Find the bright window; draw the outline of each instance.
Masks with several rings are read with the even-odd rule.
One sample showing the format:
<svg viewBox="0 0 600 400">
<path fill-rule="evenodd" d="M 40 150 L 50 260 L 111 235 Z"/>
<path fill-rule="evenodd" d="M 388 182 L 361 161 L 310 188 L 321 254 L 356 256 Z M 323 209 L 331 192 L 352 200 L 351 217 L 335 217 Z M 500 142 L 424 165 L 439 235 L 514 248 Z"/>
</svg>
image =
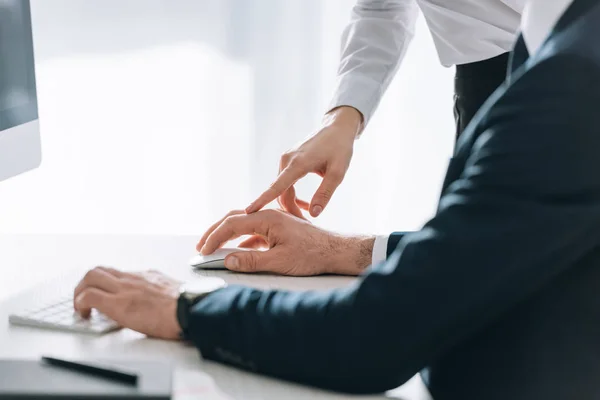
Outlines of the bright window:
<svg viewBox="0 0 600 400">
<path fill-rule="evenodd" d="M 339 50 L 339 38 L 354 0 L 169 0 L 32 0 L 43 147 L 42 168 L 0 184 L 0 233 L 122 233 L 201 234 L 208 224 L 232 208 L 243 208 L 276 177 L 279 155 L 315 129 L 332 93 Z M 315 223 L 343 232 L 377 233 L 419 228 L 434 212 L 443 175 L 453 145 L 452 101 L 453 70 L 441 68 L 422 17 L 413 44 L 399 73 L 363 138 L 357 142 L 354 160 L 347 177 L 326 212 Z M 319 181 L 314 177 L 299 185 L 300 195 L 307 200 Z"/>
</svg>

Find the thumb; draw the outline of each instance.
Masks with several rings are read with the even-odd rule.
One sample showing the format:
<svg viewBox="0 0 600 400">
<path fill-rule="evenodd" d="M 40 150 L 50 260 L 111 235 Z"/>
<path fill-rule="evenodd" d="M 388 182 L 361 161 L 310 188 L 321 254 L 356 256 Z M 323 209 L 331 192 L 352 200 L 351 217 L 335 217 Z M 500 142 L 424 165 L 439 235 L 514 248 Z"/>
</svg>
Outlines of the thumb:
<svg viewBox="0 0 600 400">
<path fill-rule="evenodd" d="M 275 258 L 273 254 L 273 250 L 267 251 L 247 251 L 232 253 L 225 258 L 225 267 L 230 270 L 236 272 L 244 272 L 248 273 L 265 271 Z"/>
<path fill-rule="evenodd" d="M 335 191 L 341 183 L 345 173 L 335 170 L 337 171 L 331 171 L 326 174 L 321 184 L 317 190 L 311 202 L 309 211 L 312 216 L 316 217 L 320 215 L 331 199 Z"/>
</svg>

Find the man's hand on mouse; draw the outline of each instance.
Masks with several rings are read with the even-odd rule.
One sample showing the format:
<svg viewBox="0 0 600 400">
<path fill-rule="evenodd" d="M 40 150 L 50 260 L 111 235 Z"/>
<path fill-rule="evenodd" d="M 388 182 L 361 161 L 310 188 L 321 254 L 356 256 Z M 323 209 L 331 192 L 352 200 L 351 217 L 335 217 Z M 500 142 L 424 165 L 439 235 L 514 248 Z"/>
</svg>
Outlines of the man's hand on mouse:
<svg viewBox="0 0 600 400">
<path fill-rule="evenodd" d="M 208 228 L 201 238 L 196 247 L 197 251 L 204 255 L 212 254 L 217 249 L 223 247 L 224 244 L 216 248 L 209 253 L 203 248 L 208 238 L 227 218 L 239 215 L 244 215 L 246 214 L 244 210 L 232 210 L 219 220 Z M 268 248 L 268 243 L 262 236 L 252 234 L 249 238 L 241 242 L 237 247 L 248 249 L 255 249 Z M 242 235 L 228 239 L 233 240 Z"/>
<path fill-rule="evenodd" d="M 374 237 L 356 237 L 344 236 L 323 230 L 304 220 L 278 210 L 265 210 L 250 214 L 238 210 L 230 213 L 212 226 L 204 235 L 198 244 L 198 250 L 205 255 L 210 254 L 230 241 L 245 235 L 254 235 L 239 246 L 253 248 L 267 247 L 268 251 L 252 251 L 229 254 L 225 259 L 225 266 L 232 271 L 241 272 L 268 272 L 293 276 L 307 276 L 325 274 L 359 275 L 371 262 Z"/>
<path fill-rule="evenodd" d="M 180 330 L 176 314 L 180 283 L 156 271 L 152 271 L 141 273 L 128 273 L 105 267 L 96 267 L 88 272 L 75 289 L 74 294 L 74 309 L 85 318 L 89 317 L 91 310 L 95 309 L 117 322 L 121 326 L 132 329 L 152 337 L 164 339 L 178 339 Z"/>
</svg>

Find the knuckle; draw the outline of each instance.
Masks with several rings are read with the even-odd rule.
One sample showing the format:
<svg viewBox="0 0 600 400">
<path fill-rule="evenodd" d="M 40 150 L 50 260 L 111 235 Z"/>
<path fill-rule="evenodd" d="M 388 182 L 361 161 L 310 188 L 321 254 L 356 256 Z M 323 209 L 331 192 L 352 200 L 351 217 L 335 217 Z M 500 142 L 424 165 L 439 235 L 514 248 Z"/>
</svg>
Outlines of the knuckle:
<svg viewBox="0 0 600 400">
<path fill-rule="evenodd" d="M 96 293 L 91 290 L 87 289 L 80 293 L 78 300 L 80 302 L 84 305 L 88 305 L 96 301 Z"/>
<path fill-rule="evenodd" d="M 269 187 L 269 190 L 273 192 L 279 192 L 283 190 L 282 185 L 282 184 L 279 178 L 278 179 L 271 183 Z"/>
<path fill-rule="evenodd" d="M 292 151 L 287 151 L 283 153 L 280 160 L 282 165 L 287 165 L 293 157 L 294 156 L 294 152 Z"/>
<path fill-rule="evenodd" d="M 277 220 L 282 217 L 282 212 L 278 210 L 273 209 L 263 210 L 263 215 L 266 220 Z"/>
<path fill-rule="evenodd" d="M 333 180 L 333 181 L 337 182 L 342 180 L 345 174 L 343 170 L 339 168 L 334 168 L 329 171 L 328 172 L 327 176 Z"/>
<path fill-rule="evenodd" d="M 135 280 L 128 278 L 130 279 L 124 279 L 120 282 L 121 286 L 122 289 L 126 290 L 130 290 L 136 287 L 137 282 Z"/>
<path fill-rule="evenodd" d="M 271 235 L 272 230 L 273 226 L 277 224 L 277 223 L 271 221 L 265 220 L 263 220 L 259 222 L 259 229 L 260 231 L 265 233 L 267 237 L 268 236 Z"/>
<path fill-rule="evenodd" d="M 224 228 L 228 228 L 232 225 L 234 221 L 233 220 L 234 216 L 233 215 L 231 216 L 226 217 L 222 224 L 223 229 Z"/>
<path fill-rule="evenodd" d="M 242 220 L 243 216 L 241 215 L 234 215 L 229 217 L 228 217 L 226 221 L 225 222 L 225 226 L 229 229 L 234 229 L 235 226 Z"/>
<path fill-rule="evenodd" d="M 293 157 L 290 163 L 290 167 L 294 169 L 300 170 L 304 170 L 308 168 L 309 164 L 306 158 L 302 156 L 296 156 L 294 157 Z"/>
<path fill-rule="evenodd" d="M 96 267 L 92 269 L 88 270 L 84 276 L 83 281 L 88 282 L 94 279 L 97 275 L 100 270 L 100 267 Z"/>
<path fill-rule="evenodd" d="M 245 213 L 245 211 L 235 209 L 237 210 L 233 210 L 228 213 L 227 212 L 226 218 L 237 215 Z"/>
<path fill-rule="evenodd" d="M 258 269 L 258 265 L 257 258 L 254 253 L 253 255 L 252 253 L 247 255 L 249 256 L 245 258 L 243 265 L 244 269 L 248 272 L 253 272 L 257 270 Z"/>
<path fill-rule="evenodd" d="M 284 220 L 288 214 L 284 211 L 272 209 L 273 210 L 268 210 L 266 217 L 260 221 L 260 229 L 262 232 L 266 232 L 267 236 L 272 234 L 275 232 L 280 231 L 284 222 Z"/>
<path fill-rule="evenodd" d="M 228 218 L 231 223 L 235 223 L 240 221 L 241 220 L 245 217 L 245 215 L 239 214 L 235 215 L 233 215 L 229 217 Z"/>
<path fill-rule="evenodd" d="M 137 307 L 137 296 L 133 295 L 128 295 L 124 296 L 120 296 L 118 299 L 118 303 L 123 311 L 127 313 L 135 312 Z"/>
<path fill-rule="evenodd" d="M 132 273 L 128 273 L 123 276 L 122 280 L 126 280 L 136 282 L 138 282 L 144 279 L 144 273 L 142 272 L 130 272 Z"/>
<path fill-rule="evenodd" d="M 334 193 L 332 189 L 328 188 L 322 188 L 319 193 L 320 197 L 326 200 L 328 200 L 332 198 L 333 194 Z"/>
</svg>

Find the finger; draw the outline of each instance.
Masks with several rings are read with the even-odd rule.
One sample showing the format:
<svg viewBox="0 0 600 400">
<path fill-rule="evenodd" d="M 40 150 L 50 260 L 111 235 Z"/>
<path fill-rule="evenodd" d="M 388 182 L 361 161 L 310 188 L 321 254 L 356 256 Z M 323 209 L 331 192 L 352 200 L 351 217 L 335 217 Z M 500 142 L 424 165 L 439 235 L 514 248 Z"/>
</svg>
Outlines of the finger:
<svg viewBox="0 0 600 400">
<path fill-rule="evenodd" d="M 207 240 L 205 245 L 202 250 L 203 254 L 210 254 L 225 244 L 226 242 L 243 235 L 255 234 L 267 236 L 268 231 L 267 227 L 269 222 L 269 215 L 276 211 L 267 210 L 262 212 L 248 215 L 240 215 L 229 217 L 216 229 L 212 233 Z"/>
<path fill-rule="evenodd" d="M 144 271 L 137 274 L 136 277 L 138 279 L 133 279 L 133 281 L 137 280 L 142 279 L 149 283 L 161 286 L 180 286 L 182 283 L 166 275 L 160 271 L 156 270 L 147 270 L 149 271 Z"/>
<path fill-rule="evenodd" d="M 117 292 L 119 288 L 119 278 L 116 277 L 102 268 L 97 267 L 87 272 L 84 277 L 77 286 L 74 291 L 74 299 L 83 291 L 87 288 L 96 288 L 111 293 Z"/>
<path fill-rule="evenodd" d="M 231 236 L 221 242 L 214 244 L 214 247 L 210 247 L 205 244 L 205 246 L 201 249 L 200 253 L 203 255 L 207 255 L 211 254 L 215 251 L 222 248 L 227 242 L 234 240 L 246 234 L 232 233 Z M 208 244 L 208 239 L 207 242 Z"/>
<path fill-rule="evenodd" d="M 121 271 L 111 267 L 101 266 L 96 267 L 96 268 L 104 271 L 117 278 L 121 279 L 131 274 Z"/>
<path fill-rule="evenodd" d="M 281 251 L 278 249 L 273 249 L 266 251 L 253 251 L 234 253 L 231 254 L 226 257 L 224 262 L 227 269 L 236 272 L 252 273 L 259 272 L 281 272 L 281 268 L 278 268 L 278 263 L 282 259 L 280 256 Z"/>
<path fill-rule="evenodd" d="M 287 212 L 297 217 L 304 219 L 301 209 L 297 206 L 296 201 L 296 194 L 294 186 L 292 186 L 282 194 L 279 198 L 279 202 L 282 209 Z"/>
<path fill-rule="evenodd" d="M 335 170 L 326 174 L 321 184 L 314 195 L 310 205 L 310 213 L 314 218 L 320 215 L 331 199 L 335 191 L 342 181 L 344 174 Z"/>
<path fill-rule="evenodd" d="M 298 207 L 306 211 L 310 210 L 309 209 L 310 204 L 307 202 L 303 200 L 296 198 L 296 200 L 295 200 Z"/>
<path fill-rule="evenodd" d="M 230 216 L 234 215 L 243 214 L 245 213 L 245 211 L 239 210 L 234 210 L 232 211 L 231 211 L 224 217 L 209 227 L 208 229 L 201 238 L 196 247 L 197 251 L 199 251 L 200 252 L 202 248 L 205 244 L 207 239 L 210 235 L 224 220 Z"/>
<path fill-rule="evenodd" d="M 215 229 L 226 219 L 230 216 L 240 214 L 244 214 L 245 212 L 241 210 L 233 210 L 228 213 L 221 219 L 209 227 L 207 231 L 204 233 L 199 242 L 197 245 L 197 250 L 200 251 L 204 245 L 206 241 L 206 240 Z"/>
<path fill-rule="evenodd" d="M 252 203 L 245 210 L 247 214 L 255 213 L 257 211 L 263 208 L 263 207 L 279 197 L 283 192 L 289 188 L 301 178 L 305 176 L 309 171 L 290 165 L 281 172 L 275 182 Z"/>
<path fill-rule="evenodd" d="M 115 306 L 114 295 L 97 288 L 88 287 L 79 294 L 75 299 L 75 310 L 84 318 L 89 318 L 92 309 L 95 309 L 104 314 L 110 318 L 113 318 L 115 311 Z"/>
<path fill-rule="evenodd" d="M 241 242 L 238 246 L 238 247 L 242 248 L 255 249 L 264 248 L 268 248 L 268 243 L 263 237 L 256 235 L 253 236 Z"/>
</svg>

